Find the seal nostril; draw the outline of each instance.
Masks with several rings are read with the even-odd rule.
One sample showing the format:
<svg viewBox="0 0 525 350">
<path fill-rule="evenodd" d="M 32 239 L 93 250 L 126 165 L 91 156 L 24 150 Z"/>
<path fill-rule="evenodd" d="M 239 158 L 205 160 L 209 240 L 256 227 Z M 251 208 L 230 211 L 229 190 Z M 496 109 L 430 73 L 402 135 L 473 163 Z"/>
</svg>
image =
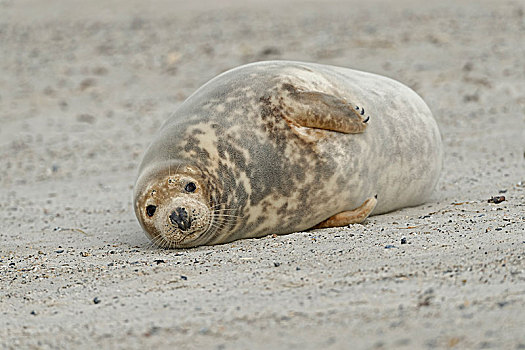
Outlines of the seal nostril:
<svg viewBox="0 0 525 350">
<path fill-rule="evenodd" d="M 175 211 L 171 213 L 169 217 L 170 221 L 173 225 L 178 225 L 178 223 L 180 219 L 178 217 L 176 212 Z"/>
<path fill-rule="evenodd" d="M 154 214 L 156 210 L 156 206 L 154 205 L 148 205 L 146 208 L 146 212 L 149 217 L 152 217 Z"/>
</svg>

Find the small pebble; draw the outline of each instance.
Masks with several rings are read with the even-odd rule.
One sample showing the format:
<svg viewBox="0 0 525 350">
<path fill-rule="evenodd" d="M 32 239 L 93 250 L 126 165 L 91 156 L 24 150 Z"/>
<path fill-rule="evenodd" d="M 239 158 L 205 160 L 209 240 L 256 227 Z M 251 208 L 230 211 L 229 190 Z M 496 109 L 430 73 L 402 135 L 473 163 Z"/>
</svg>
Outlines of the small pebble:
<svg viewBox="0 0 525 350">
<path fill-rule="evenodd" d="M 498 204 L 506 200 L 505 196 L 495 196 L 488 199 L 488 201 L 486 202 L 491 203 Z"/>
<path fill-rule="evenodd" d="M 159 259 L 154 260 L 155 264 L 156 262 L 158 266 L 160 264 L 162 263 L 165 263 L 165 260 Z"/>
<path fill-rule="evenodd" d="M 37 313 L 33 310 L 29 313 L 32 315 L 37 315 Z"/>
<path fill-rule="evenodd" d="M 181 275 L 180 277 L 182 278 L 180 279 L 187 280 L 187 276 Z"/>
<path fill-rule="evenodd" d="M 278 262 L 274 262 L 274 266 L 277 267 L 279 267 L 281 264 Z"/>
<path fill-rule="evenodd" d="M 400 243 L 402 244 L 406 244 L 407 242 L 407 241 L 406 237 L 402 237 Z"/>
<path fill-rule="evenodd" d="M 102 301 L 97 297 L 96 296 L 93 300 L 94 305 L 95 304 L 98 304 Z"/>
<path fill-rule="evenodd" d="M 60 249 L 55 251 L 57 252 L 55 253 L 63 253 L 64 251 L 64 249 Z"/>
<path fill-rule="evenodd" d="M 386 244 L 385 249 L 397 248 L 393 245 L 387 245 Z"/>
<path fill-rule="evenodd" d="M 501 301 L 503 302 L 498 302 L 497 305 L 501 308 L 502 308 L 508 304 L 510 303 L 507 301 Z"/>
</svg>

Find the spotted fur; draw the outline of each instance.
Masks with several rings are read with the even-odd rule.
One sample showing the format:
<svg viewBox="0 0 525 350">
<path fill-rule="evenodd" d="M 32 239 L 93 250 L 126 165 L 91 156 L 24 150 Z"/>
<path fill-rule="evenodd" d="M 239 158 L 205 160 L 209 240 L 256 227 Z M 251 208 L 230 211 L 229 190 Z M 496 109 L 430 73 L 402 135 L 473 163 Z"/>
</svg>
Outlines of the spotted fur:
<svg viewBox="0 0 525 350">
<path fill-rule="evenodd" d="M 418 95 L 407 87 L 391 79 L 349 69 L 298 62 L 270 61 L 243 66 L 220 75 L 203 86 L 185 101 L 162 127 L 159 133 L 144 155 L 135 189 L 135 210 L 140 223 L 153 240 L 163 247 L 180 247 L 224 243 L 238 239 L 305 230 L 338 213 L 356 208 L 371 196 L 378 195 L 378 202 L 373 214 L 383 213 L 403 207 L 417 205 L 427 200 L 437 181 L 441 169 L 442 147 L 438 128 L 428 108 Z M 158 206 L 170 206 L 175 199 L 195 208 L 190 200 L 197 200 L 203 205 L 197 215 L 202 223 L 198 231 L 190 233 L 152 228 L 146 210 L 152 189 L 165 195 L 156 199 Z M 184 193 L 180 188 L 168 189 L 166 178 L 191 176 L 201 189 L 198 195 Z"/>
</svg>

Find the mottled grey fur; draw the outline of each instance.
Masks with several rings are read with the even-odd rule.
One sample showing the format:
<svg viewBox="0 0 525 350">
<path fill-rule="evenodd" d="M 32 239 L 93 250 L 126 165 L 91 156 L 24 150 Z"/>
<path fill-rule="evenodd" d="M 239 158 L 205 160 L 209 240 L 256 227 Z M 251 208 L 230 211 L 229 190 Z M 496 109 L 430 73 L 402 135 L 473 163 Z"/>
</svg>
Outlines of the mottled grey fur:
<svg viewBox="0 0 525 350">
<path fill-rule="evenodd" d="M 335 214 L 358 207 L 367 199 L 377 194 L 378 202 L 373 214 L 385 213 L 399 208 L 421 204 L 428 199 L 437 182 L 442 164 L 442 147 L 439 131 L 428 107 L 415 92 L 398 82 L 385 77 L 344 68 L 308 63 L 281 61 L 269 61 L 246 65 L 221 74 L 203 86 L 187 99 L 164 125 L 147 151 L 141 164 L 135 192 L 136 199 L 146 184 L 168 168 L 173 172 L 188 165 L 200 170 L 206 183 L 210 208 L 228 208 L 235 219 L 212 227 L 193 245 L 222 243 L 242 238 L 287 233 L 308 229 Z M 370 118 L 363 133 L 349 134 L 327 130 L 304 128 L 304 135 L 293 129 L 285 118 L 295 113 L 289 89 L 319 92 L 333 96 L 351 106 L 364 108 Z M 136 208 L 138 217 L 143 208 Z"/>
</svg>

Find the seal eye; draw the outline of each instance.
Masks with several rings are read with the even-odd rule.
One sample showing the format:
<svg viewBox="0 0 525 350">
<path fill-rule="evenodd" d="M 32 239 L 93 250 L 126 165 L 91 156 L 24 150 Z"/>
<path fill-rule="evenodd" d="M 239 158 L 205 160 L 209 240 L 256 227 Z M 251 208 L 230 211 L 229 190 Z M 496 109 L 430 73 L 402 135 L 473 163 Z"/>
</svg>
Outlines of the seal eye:
<svg viewBox="0 0 525 350">
<path fill-rule="evenodd" d="M 186 192 L 194 192 L 196 189 L 196 184 L 194 182 L 190 182 L 186 184 L 185 189 Z"/>
<path fill-rule="evenodd" d="M 152 217 L 153 216 L 155 212 L 157 207 L 154 205 L 148 205 L 146 208 L 146 212 L 149 217 Z"/>
</svg>

